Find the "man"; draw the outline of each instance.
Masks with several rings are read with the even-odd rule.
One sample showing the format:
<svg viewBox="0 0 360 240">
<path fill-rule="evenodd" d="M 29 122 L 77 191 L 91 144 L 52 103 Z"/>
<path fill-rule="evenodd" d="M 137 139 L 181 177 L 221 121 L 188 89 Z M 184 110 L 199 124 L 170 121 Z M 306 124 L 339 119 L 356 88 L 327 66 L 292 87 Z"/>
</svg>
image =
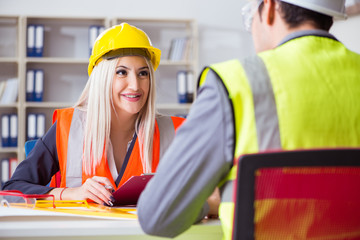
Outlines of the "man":
<svg viewBox="0 0 360 240">
<path fill-rule="evenodd" d="M 360 55 L 352 52 L 328 32 L 333 22 L 333 17 L 344 17 L 344 0 L 258 0 L 252 2 L 244 8 L 245 24 L 252 32 L 255 48 L 258 54 L 241 62 L 234 60 L 213 65 L 203 71 L 200 79 L 198 97 L 194 103 L 187 120 L 178 131 L 172 144 L 161 161 L 157 173 L 141 196 L 138 205 L 139 221 L 144 231 L 149 234 L 170 237 L 177 236 L 206 214 L 216 214 L 216 201 L 209 197 L 216 187 L 220 186 L 221 200 L 219 211 L 225 239 L 231 239 L 234 205 L 232 201 L 232 186 L 236 171 L 236 160 L 241 154 L 273 150 L 287 150 L 317 148 L 352 147 L 360 147 Z"/>
</svg>

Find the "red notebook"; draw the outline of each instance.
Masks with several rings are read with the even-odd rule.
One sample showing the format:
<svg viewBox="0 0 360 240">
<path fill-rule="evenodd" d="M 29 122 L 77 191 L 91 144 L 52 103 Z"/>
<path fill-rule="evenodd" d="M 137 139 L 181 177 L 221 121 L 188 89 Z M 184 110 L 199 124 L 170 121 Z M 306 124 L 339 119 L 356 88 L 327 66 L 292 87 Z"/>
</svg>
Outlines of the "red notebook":
<svg viewBox="0 0 360 240">
<path fill-rule="evenodd" d="M 145 188 L 145 187 L 148 182 L 153 176 L 153 174 L 149 175 L 133 176 L 127 180 L 122 186 L 113 193 L 113 197 L 115 198 L 114 206 L 125 205 L 136 205 L 139 197 L 141 193 Z"/>
</svg>

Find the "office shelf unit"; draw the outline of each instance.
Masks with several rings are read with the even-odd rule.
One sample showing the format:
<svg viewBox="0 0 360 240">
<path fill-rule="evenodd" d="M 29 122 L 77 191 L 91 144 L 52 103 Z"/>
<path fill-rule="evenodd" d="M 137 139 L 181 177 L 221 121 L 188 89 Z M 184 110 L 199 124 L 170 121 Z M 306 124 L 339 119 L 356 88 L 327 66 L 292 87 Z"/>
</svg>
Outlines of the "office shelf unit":
<svg viewBox="0 0 360 240">
<path fill-rule="evenodd" d="M 154 46 L 162 50 L 162 56 L 160 66 L 156 72 L 157 92 L 157 107 L 159 112 L 170 114 L 186 114 L 192 104 L 179 104 L 177 98 L 176 76 L 178 71 L 191 71 L 194 77 L 193 86 L 195 90 L 195 79 L 198 73 L 198 48 L 197 43 L 198 39 L 197 26 L 195 20 L 179 19 L 139 19 L 117 18 L 113 19 L 105 18 L 49 17 L 39 16 L 0 16 L 0 81 L 4 81 L 10 78 L 18 78 L 19 82 L 17 102 L 9 104 L 0 104 L 0 115 L 16 113 L 18 117 L 18 147 L 6 148 L 0 147 L 0 158 L 9 157 L 17 157 L 21 162 L 25 157 L 24 145 L 27 138 L 27 114 L 32 113 L 45 113 L 45 132 L 52 125 L 52 114 L 54 109 L 72 106 L 80 95 L 88 79 L 87 72 L 88 59 L 90 54 L 89 29 L 91 25 L 100 25 L 106 28 L 122 22 L 127 22 L 144 30 L 150 37 Z M 26 101 L 26 74 L 29 69 L 42 69 L 44 73 L 43 92 L 43 102 L 32 102 Z M 27 57 L 27 28 L 28 24 L 40 24 L 44 26 L 44 45 L 42 57 Z M 190 56 L 180 61 L 167 60 L 172 40 L 179 37 L 186 37 L 191 40 Z"/>
<path fill-rule="evenodd" d="M 20 18 L 17 16 L 0 16 L 0 81 L 2 82 L 8 80 L 6 79 L 15 78 L 21 75 L 24 70 L 23 61 L 21 57 L 22 50 L 23 50 L 19 43 L 24 36 L 20 29 Z M 10 103 L 2 104 L 0 108 L 0 117 L 4 114 L 17 114 L 19 117 L 21 114 L 21 107 L 19 99 L 16 103 Z M 14 158 L 18 157 L 19 151 L 19 147 L 8 147 L 4 148 L 0 146 L 0 160 L 4 158 Z M 0 131 L 2 131 L 1 127 Z"/>
</svg>

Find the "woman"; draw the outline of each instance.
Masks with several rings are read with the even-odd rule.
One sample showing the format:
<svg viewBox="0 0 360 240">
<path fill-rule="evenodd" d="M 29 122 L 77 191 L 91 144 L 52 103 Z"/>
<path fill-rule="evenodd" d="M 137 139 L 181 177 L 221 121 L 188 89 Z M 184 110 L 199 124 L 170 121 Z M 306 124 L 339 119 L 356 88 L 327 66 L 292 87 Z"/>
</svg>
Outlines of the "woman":
<svg viewBox="0 0 360 240">
<path fill-rule="evenodd" d="M 141 30 L 124 22 L 107 30 L 99 36 L 94 45 L 88 68 L 89 79 L 78 101 L 73 108 L 55 110 L 53 117 L 53 125 L 44 137 L 37 142 L 34 148 L 27 158 L 19 164 L 12 178 L 4 186 L 5 190 L 15 189 L 27 193 L 41 194 L 46 193 L 54 195 L 56 199 L 90 199 L 100 204 L 107 204 L 111 205 L 114 200 L 109 189 L 116 189 L 132 176 L 155 172 L 161 155 L 170 143 L 176 129 L 184 119 L 176 117 L 155 116 L 155 85 L 154 72 L 159 66 L 161 51 L 153 47 L 147 35 Z M 45 186 L 53 175 L 58 171 L 62 173 L 52 178 L 50 187 Z"/>
</svg>

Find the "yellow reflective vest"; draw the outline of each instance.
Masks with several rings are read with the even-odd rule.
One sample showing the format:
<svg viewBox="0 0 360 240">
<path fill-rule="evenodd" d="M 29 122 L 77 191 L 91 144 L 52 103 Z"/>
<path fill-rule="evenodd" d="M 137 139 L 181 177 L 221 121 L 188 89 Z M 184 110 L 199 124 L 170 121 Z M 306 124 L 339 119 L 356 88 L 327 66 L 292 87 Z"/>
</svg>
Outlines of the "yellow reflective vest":
<svg viewBox="0 0 360 240">
<path fill-rule="evenodd" d="M 288 150 L 317 148 L 360 147 L 360 55 L 350 51 L 340 42 L 332 38 L 321 36 L 308 35 L 293 39 L 275 48 L 243 61 L 233 60 L 212 65 L 204 70 L 200 78 L 200 86 L 204 83 L 208 71 L 213 70 L 221 79 L 228 93 L 233 110 L 235 131 L 234 142 L 234 160 L 238 159 L 242 154 L 259 152 L 279 149 Z M 224 239 L 231 239 L 234 209 L 232 184 L 236 177 L 236 160 L 234 166 L 220 185 L 222 189 L 222 201 L 219 212 L 223 228 Z"/>
</svg>

